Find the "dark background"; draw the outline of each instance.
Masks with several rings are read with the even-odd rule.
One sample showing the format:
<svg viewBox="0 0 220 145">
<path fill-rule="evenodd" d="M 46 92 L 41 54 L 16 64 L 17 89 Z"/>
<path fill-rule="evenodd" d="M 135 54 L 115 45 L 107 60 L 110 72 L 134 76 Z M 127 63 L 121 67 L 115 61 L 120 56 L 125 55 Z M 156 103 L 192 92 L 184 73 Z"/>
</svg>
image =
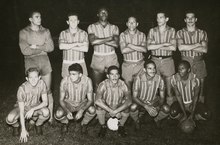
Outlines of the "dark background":
<svg viewBox="0 0 220 145">
<path fill-rule="evenodd" d="M 207 32 L 209 41 L 208 46 L 208 52 L 205 56 L 205 60 L 207 65 L 208 74 L 206 88 L 206 92 L 207 104 L 212 113 L 212 119 L 205 125 L 200 125 L 193 136 L 180 133 L 175 125 L 168 125 L 165 123 L 163 131 L 155 131 L 151 124 L 145 125 L 142 132 L 138 133 L 134 133 L 130 127 L 128 127 L 130 137 L 124 139 L 111 135 L 105 140 L 106 144 L 153 144 L 157 145 L 161 144 L 172 145 L 209 145 L 220 144 L 220 118 L 219 114 L 220 98 L 219 100 L 220 92 L 219 90 L 220 86 L 220 52 L 219 48 L 220 34 L 220 0 L 129 0 L 1 0 L 0 5 L 0 65 L 0 144 L 14 144 L 19 140 L 11 136 L 11 129 L 5 124 L 5 118 L 11 109 L 16 101 L 16 92 L 18 87 L 24 80 L 24 67 L 23 56 L 20 51 L 18 43 L 18 35 L 20 30 L 29 24 L 28 17 L 29 12 L 35 9 L 39 10 L 42 15 L 42 25 L 50 29 L 55 45 L 54 51 L 49 54 L 53 70 L 53 91 L 56 109 L 58 104 L 59 92 L 59 85 L 61 78 L 62 51 L 58 49 L 58 41 L 59 33 L 68 27 L 66 23 L 66 16 L 69 11 L 78 12 L 80 21 L 79 27 L 87 31 L 88 25 L 97 21 L 97 10 L 102 6 L 109 8 L 109 21 L 118 26 L 121 32 L 125 30 L 127 18 L 132 15 L 138 17 L 139 24 L 138 29 L 147 35 L 150 28 L 156 26 L 156 13 L 161 10 L 166 11 L 170 19 L 168 25 L 175 28 L 176 31 L 185 27 L 185 11 L 190 10 L 194 10 L 198 19 L 197 26 Z M 73 144 L 73 139 L 80 144 L 104 144 L 103 140 L 96 139 L 97 127 L 93 127 L 92 132 L 90 137 L 83 137 L 72 131 L 66 138 L 64 144 Z M 31 139 L 30 144 L 39 144 L 40 139 L 42 144 L 60 144 L 59 139 L 59 124 L 54 128 L 47 127 L 46 134 L 50 134 L 42 137 L 35 136 Z M 86 56 L 86 61 L 89 67 L 93 50 L 91 46 Z M 173 55 L 176 63 L 179 59 L 179 52 L 178 51 Z M 146 138 L 146 130 L 155 134 L 151 137 Z M 122 56 L 118 50 L 119 61 L 122 62 Z"/>
</svg>

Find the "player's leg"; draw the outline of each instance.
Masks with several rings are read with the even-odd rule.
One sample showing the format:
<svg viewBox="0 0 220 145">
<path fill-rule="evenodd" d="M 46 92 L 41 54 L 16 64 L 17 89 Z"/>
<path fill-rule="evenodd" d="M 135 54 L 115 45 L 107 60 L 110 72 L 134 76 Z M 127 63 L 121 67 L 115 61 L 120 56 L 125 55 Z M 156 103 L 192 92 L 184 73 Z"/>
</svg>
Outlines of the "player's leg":
<svg viewBox="0 0 220 145">
<path fill-rule="evenodd" d="M 35 125 L 36 131 L 36 132 L 38 135 L 42 135 L 43 134 L 42 127 L 43 123 L 47 120 L 48 120 L 50 116 L 50 112 L 48 108 L 47 107 L 43 107 L 45 108 L 42 108 L 34 112 L 33 117 L 37 117 L 37 120 Z"/>
<path fill-rule="evenodd" d="M 124 125 L 127 120 L 129 116 L 129 109 L 127 109 L 122 112 L 121 113 L 121 119 L 119 120 L 119 124 L 118 133 L 120 136 L 125 137 L 127 134 L 125 130 Z"/>
<path fill-rule="evenodd" d="M 135 124 L 135 129 L 136 131 L 140 129 L 140 123 L 139 112 L 139 108 L 137 104 L 133 103 L 130 107 L 130 117 L 134 120 Z"/>
<path fill-rule="evenodd" d="M 52 123 L 53 121 L 53 108 L 54 102 L 51 89 L 52 77 L 52 73 L 49 73 L 43 76 L 42 77 L 42 78 L 46 84 L 47 88 L 48 102 L 48 107 L 50 111 L 50 117 L 49 122 Z"/>
<path fill-rule="evenodd" d="M 100 130 L 98 134 L 99 137 L 104 137 L 106 133 L 107 129 L 107 127 L 105 123 L 107 121 L 105 119 L 106 113 L 107 112 L 99 107 L 97 107 L 96 113 L 100 124 L 101 126 Z"/>
<path fill-rule="evenodd" d="M 8 114 L 6 118 L 6 122 L 7 124 L 12 126 L 13 127 L 13 131 L 12 135 L 14 136 L 18 136 L 20 132 L 19 131 L 19 125 L 18 121 L 19 117 L 19 112 L 20 112 L 18 107 L 15 108 Z"/>
<path fill-rule="evenodd" d="M 86 134 L 87 132 L 88 123 L 94 118 L 96 114 L 96 110 L 94 106 L 90 106 L 86 111 L 84 114 L 83 121 L 82 119 L 81 126 L 81 132 L 82 134 Z"/>
</svg>

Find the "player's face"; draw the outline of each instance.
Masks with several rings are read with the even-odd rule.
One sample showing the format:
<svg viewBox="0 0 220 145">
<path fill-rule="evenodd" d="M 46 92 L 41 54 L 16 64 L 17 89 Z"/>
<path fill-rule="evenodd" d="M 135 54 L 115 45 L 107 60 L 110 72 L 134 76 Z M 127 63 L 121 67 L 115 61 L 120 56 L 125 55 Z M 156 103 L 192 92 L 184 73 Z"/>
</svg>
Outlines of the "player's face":
<svg viewBox="0 0 220 145">
<path fill-rule="evenodd" d="M 98 14 L 99 20 L 102 21 L 106 21 L 108 18 L 108 11 L 105 9 L 101 9 Z"/>
<path fill-rule="evenodd" d="M 149 63 L 148 65 L 147 63 L 146 69 L 145 67 L 146 72 L 149 77 L 154 77 L 156 73 L 156 67 L 153 63 Z"/>
<path fill-rule="evenodd" d="M 35 12 L 35 14 L 34 12 L 31 18 L 29 18 L 30 22 L 34 25 L 38 25 L 37 26 L 41 25 L 41 14 L 39 12 Z"/>
<path fill-rule="evenodd" d="M 132 17 L 131 17 L 128 19 L 127 26 L 130 31 L 133 31 L 137 29 L 135 28 L 139 25 L 138 24 L 136 20 L 136 18 Z"/>
<path fill-rule="evenodd" d="M 78 17 L 73 15 L 74 16 L 69 16 L 69 18 L 67 22 L 67 24 L 68 24 L 70 28 L 74 29 L 77 28 L 77 27 L 79 23 Z"/>
<path fill-rule="evenodd" d="M 108 77 L 113 84 L 119 83 L 118 82 L 120 75 L 118 71 L 119 70 L 113 69 L 115 70 L 111 70 L 110 73 L 109 75 L 108 73 Z"/>
<path fill-rule="evenodd" d="M 157 16 L 157 20 L 158 26 L 161 26 L 166 24 L 168 20 L 168 18 L 164 16 L 166 15 L 163 13 L 158 13 Z"/>
<path fill-rule="evenodd" d="M 81 79 L 82 74 L 77 71 L 70 71 L 69 73 L 71 81 L 75 83 L 79 82 Z"/>
<path fill-rule="evenodd" d="M 178 71 L 181 77 L 183 77 L 187 76 L 188 72 L 189 74 L 189 69 L 187 69 L 187 67 L 185 65 L 181 64 L 178 66 Z"/>
<path fill-rule="evenodd" d="M 26 80 L 32 85 L 30 86 L 34 86 L 33 87 L 37 85 L 40 79 L 39 73 L 35 71 L 31 72 L 30 72 L 28 76 L 27 78 L 26 76 Z"/>
<path fill-rule="evenodd" d="M 186 16 L 185 21 L 188 27 L 189 26 L 194 26 L 197 21 L 197 18 L 196 18 L 194 13 L 187 13 Z"/>
</svg>

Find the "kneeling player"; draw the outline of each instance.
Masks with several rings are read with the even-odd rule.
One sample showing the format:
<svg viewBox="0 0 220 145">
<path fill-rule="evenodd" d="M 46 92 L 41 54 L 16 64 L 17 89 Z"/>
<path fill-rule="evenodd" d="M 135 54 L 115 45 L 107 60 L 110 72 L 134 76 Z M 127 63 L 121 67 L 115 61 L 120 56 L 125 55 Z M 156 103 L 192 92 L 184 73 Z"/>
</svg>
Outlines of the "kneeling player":
<svg viewBox="0 0 220 145">
<path fill-rule="evenodd" d="M 145 62 L 145 67 L 142 72 L 139 73 L 134 80 L 133 89 L 133 102 L 134 102 L 131 106 L 130 110 L 131 110 L 130 114 L 136 124 L 136 129 L 140 129 L 139 113 L 141 109 L 148 112 L 151 117 L 154 117 L 154 121 L 155 121 L 158 128 L 162 127 L 160 126 L 161 120 L 168 116 L 169 110 L 169 106 L 163 102 L 165 102 L 165 96 L 164 94 L 165 90 L 164 86 L 164 82 L 160 75 L 156 74 L 156 67 L 155 63 L 151 60 L 149 60 Z M 159 94 L 158 92 L 159 89 Z"/>
<path fill-rule="evenodd" d="M 87 131 L 87 124 L 92 120 L 95 115 L 95 109 L 93 105 L 92 107 L 93 99 L 93 90 L 92 83 L 91 79 L 84 75 L 83 76 L 83 71 L 81 65 L 76 63 L 69 66 L 68 70 L 70 75 L 62 79 L 60 86 L 60 97 L 59 101 L 61 106 L 59 107 L 58 108 L 55 114 L 55 118 L 62 123 L 61 132 L 61 133 L 65 133 L 68 131 L 68 127 L 69 121 L 73 119 L 78 120 L 84 115 L 84 117 L 81 123 L 81 133 L 86 135 Z M 74 117 L 72 113 L 77 113 Z"/>
<path fill-rule="evenodd" d="M 198 101 L 198 97 L 200 88 L 200 82 L 196 75 L 191 72 L 190 65 L 188 61 L 183 60 L 179 63 L 178 68 L 178 73 L 172 76 L 171 83 L 174 89 L 176 98 L 178 100 L 171 105 L 171 110 L 170 114 L 172 118 L 174 118 L 179 119 L 180 123 L 185 120 L 187 119 L 198 120 L 206 120 L 210 117 L 210 113 L 207 109 L 203 103 L 199 103 Z"/>
<path fill-rule="evenodd" d="M 14 127 L 13 130 L 13 135 L 18 135 L 19 133 L 19 127 L 21 124 L 20 142 L 27 142 L 29 134 L 26 128 L 25 123 L 25 119 L 35 123 L 35 125 L 36 131 L 38 135 L 42 135 L 43 134 L 42 129 L 42 124 L 49 118 L 50 112 L 49 114 L 49 110 L 47 107 L 48 104 L 47 93 L 46 85 L 42 79 L 41 81 L 41 77 L 37 68 L 29 68 L 26 73 L 27 77 L 26 78 L 27 81 L 22 84 L 18 89 L 17 96 L 17 102 L 18 102 L 15 106 L 15 107 L 8 115 L 6 119 L 6 122 Z M 19 126 L 18 120 L 20 120 L 20 124 Z"/>
<path fill-rule="evenodd" d="M 116 66 L 110 66 L 107 71 L 107 79 L 100 83 L 99 86 L 97 90 L 97 94 L 95 103 L 97 106 L 97 111 L 96 109 L 98 119 L 100 124 L 101 124 L 101 128 L 99 133 L 98 136 L 100 137 L 104 137 L 106 133 L 107 130 L 105 118 L 107 114 L 110 117 L 115 117 L 119 119 L 119 126 L 118 131 L 119 135 L 123 137 L 127 135 L 124 129 L 124 125 L 129 115 L 129 111 L 125 109 L 127 109 L 131 103 L 130 93 L 128 90 L 128 88 L 124 82 L 125 81 L 120 80 L 119 68 Z"/>
</svg>

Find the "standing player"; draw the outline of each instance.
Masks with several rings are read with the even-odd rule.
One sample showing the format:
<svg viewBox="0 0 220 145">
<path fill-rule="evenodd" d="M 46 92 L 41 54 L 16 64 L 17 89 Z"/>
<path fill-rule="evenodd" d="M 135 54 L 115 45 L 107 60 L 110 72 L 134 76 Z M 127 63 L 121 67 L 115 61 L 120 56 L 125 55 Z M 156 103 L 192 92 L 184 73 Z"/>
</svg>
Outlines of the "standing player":
<svg viewBox="0 0 220 145">
<path fill-rule="evenodd" d="M 148 112 L 150 116 L 154 117 L 154 119 L 158 128 L 160 128 L 160 126 L 161 120 L 168 116 L 169 110 L 169 106 L 168 106 L 164 104 L 165 98 L 165 93 L 164 82 L 160 75 L 156 74 L 156 67 L 155 63 L 151 60 L 147 60 L 145 64 L 145 67 L 142 72 L 141 72 L 135 77 L 133 87 L 133 93 L 132 97 L 133 99 L 133 103 L 131 106 L 131 110 L 130 114 L 136 124 L 136 129 L 140 129 L 139 113 L 140 109 Z"/>
<path fill-rule="evenodd" d="M 167 95 L 167 102 L 170 106 L 173 102 L 173 98 L 171 92 L 171 86 L 170 81 L 171 77 L 175 72 L 174 59 L 173 61 L 172 55 L 172 51 L 176 51 L 176 47 L 175 30 L 174 28 L 168 26 L 167 23 L 169 19 L 164 12 L 158 12 L 157 15 L 157 20 L 158 26 L 154 28 L 150 29 L 147 39 L 147 44 L 148 50 L 151 50 L 152 60 L 155 62 L 156 66 L 158 75 L 159 74 L 164 78 L 165 82 L 166 89 Z"/>
<path fill-rule="evenodd" d="M 87 70 L 84 58 L 84 52 L 88 52 L 88 47 L 89 43 L 88 41 L 88 37 L 87 33 L 79 28 L 78 27 L 79 22 L 78 15 L 74 13 L 69 13 L 68 16 L 68 20 L 66 21 L 69 26 L 69 28 L 65 30 L 60 33 L 59 42 L 59 46 L 60 50 L 63 50 L 63 57 L 62 72 L 62 76 L 63 78 L 67 76 L 68 76 L 68 68 L 71 64 L 76 63 L 82 64 L 81 65 L 83 69 L 84 75 L 88 75 L 87 72 Z"/>
<path fill-rule="evenodd" d="M 76 119 L 74 120 L 79 120 L 83 115 L 84 117 L 81 123 L 81 130 L 83 134 L 87 133 L 87 124 L 88 124 L 90 120 L 92 120 L 95 115 L 95 109 L 92 105 L 93 101 L 93 90 L 92 83 L 91 79 L 84 75 L 83 74 L 83 70 L 80 64 L 75 63 L 75 64 L 70 65 L 68 69 L 70 75 L 62 79 L 60 87 L 60 98 L 59 100 L 61 107 L 58 108 L 55 114 L 55 118 L 63 124 L 61 128 L 61 133 L 66 133 L 68 130 L 68 126 L 69 120 Z M 73 113 L 76 112 L 76 115 L 74 116 L 73 117 Z"/>
<path fill-rule="evenodd" d="M 106 119 L 106 114 L 107 112 L 110 117 L 115 117 L 119 119 L 120 119 L 118 132 L 122 137 L 126 136 L 126 131 L 125 133 L 124 125 L 126 121 L 129 116 L 128 108 L 131 103 L 130 93 L 124 81 L 120 80 L 119 68 L 116 66 L 110 66 L 107 71 L 107 79 L 100 83 L 98 88 L 97 91 L 97 95 L 95 103 L 97 106 L 97 111 L 96 109 L 98 119 L 100 124 L 101 124 L 101 128 L 99 133 L 98 136 L 100 137 L 104 137 L 106 133 L 106 124 L 105 117 Z"/>
<path fill-rule="evenodd" d="M 192 72 L 196 74 L 196 75 L 200 80 L 201 84 L 199 98 L 199 102 L 200 102 L 204 103 L 205 99 L 203 92 L 204 88 L 204 82 L 205 78 L 207 75 L 205 63 L 203 58 L 203 54 L 207 53 L 208 48 L 207 45 L 208 41 L 207 34 L 204 30 L 198 29 L 196 26 L 197 19 L 194 12 L 187 12 L 186 14 L 186 18 L 184 19 L 186 24 L 186 28 L 182 28 L 184 29 L 178 31 L 177 34 L 177 39 L 179 51 L 181 52 L 181 56 L 182 60 L 185 60 L 189 62 L 191 66 L 192 70 Z"/>
<path fill-rule="evenodd" d="M 196 75 L 191 72 L 190 63 L 184 60 L 179 63 L 178 68 L 178 73 L 177 73 L 172 77 L 171 82 L 173 89 L 174 87 L 175 94 L 177 101 L 172 104 L 171 109 L 171 117 L 180 120 L 180 122 L 188 118 L 192 119 L 203 120 L 207 120 L 208 118 L 209 113 L 203 104 L 198 102 L 199 93 L 200 87 L 200 82 Z M 187 117 L 187 113 L 189 114 Z"/>
<path fill-rule="evenodd" d="M 41 16 L 40 12 L 36 11 L 34 11 L 30 13 L 29 22 L 30 20 L 30 25 L 21 30 L 19 34 L 19 44 L 21 51 L 24 56 L 25 67 L 25 71 L 32 67 L 36 67 L 39 68 L 43 80 L 45 81 L 47 88 L 48 97 L 49 105 L 48 107 L 50 111 L 50 117 L 49 121 L 52 125 L 53 121 L 53 99 L 51 89 L 52 74 L 52 70 L 49 58 L 47 54 L 48 53 L 53 51 L 54 49 L 54 45 L 51 36 L 50 31 L 42 26 L 41 23 Z"/>
<path fill-rule="evenodd" d="M 26 72 L 26 79 L 27 81 L 22 84 L 18 89 L 17 94 L 17 104 L 16 104 L 14 109 L 9 113 L 6 119 L 7 124 L 12 125 L 13 127 L 13 135 L 16 135 L 15 136 L 19 134 L 19 126 L 21 125 L 20 142 L 27 142 L 28 140 L 29 134 L 26 128 L 25 124 L 25 120 L 31 120 L 35 122 L 36 122 L 35 125 L 36 131 L 38 135 L 42 135 L 43 134 L 42 130 L 42 126 L 45 121 L 49 118 L 49 114 L 50 114 L 48 107 L 47 109 L 48 101 L 47 94 L 46 85 L 42 79 L 41 81 L 40 71 L 36 68 L 29 68 Z M 20 121 L 20 125 L 19 125 L 18 121 L 19 119 Z"/>
<path fill-rule="evenodd" d="M 125 81 L 125 82 L 130 90 L 131 91 L 132 84 L 133 80 L 133 78 L 139 71 L 143 69 L 144 65 L 144 59 L 143 52 L 144 54 L 147 50 L 146 49 L 146 37 L 144 33 L 139 31 L 137 28 L 138 24 L 137 19 L 134 17 L 130 17 L 129 16 L 128 21 L 126 24 L 128 28 L 128 29 L 120 34 L 120 45 L 121 51 L 124 57 L 124 61 L 122 65 L 122 76 Z"/>
<path fill-rule="evenodd" d="M 99 9 L 99 10 L 97 15 L 99 19 L 99 21 L 93 24 L 89 25 L 88 30 L 89 38 L 90 42 L 94 48 L 94 53 L 92 58 L 91 67 L 93 71 L 93 80 L 92 78 L 94 85 L 94 91 L 95 93 L 100 82 L 104 79 L 106 70 L 109 66 L 114 65 L 119 66 L 118 59 L 114 49 L 118 47 L 119 31 L 119 30 L 117 26 L 109 23 L 108 20 L 108 13 L 107 9 L 103 8 Z"/>
</svg>

